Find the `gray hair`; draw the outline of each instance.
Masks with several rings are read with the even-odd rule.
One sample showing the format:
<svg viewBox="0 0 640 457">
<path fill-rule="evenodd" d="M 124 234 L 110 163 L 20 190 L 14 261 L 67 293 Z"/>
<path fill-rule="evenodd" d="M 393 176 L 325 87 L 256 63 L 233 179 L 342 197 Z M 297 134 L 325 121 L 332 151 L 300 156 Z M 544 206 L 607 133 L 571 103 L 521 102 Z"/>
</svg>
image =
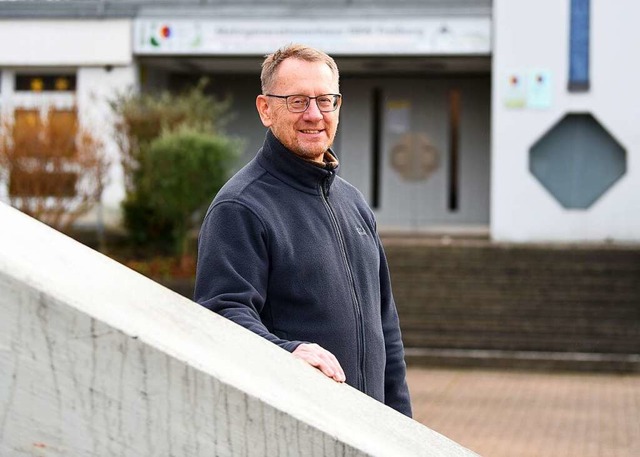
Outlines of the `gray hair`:
<svg viewBox="0 0 640 457">
<path fill-rule="evenodd" d="M 276 72 L 278 67 L 285 59 L 294 58 L 309 62 L 324 62 L 331 70 L 337 80 L 339 80 L 339 71 L 334 59 L 322 51 L 302 44 L 289 44 L 273 53 L 266 55 L 262 65 L 261 80 L 261 85 L 262 93 L 267 94 L 274 83 Z"/>
</svg>

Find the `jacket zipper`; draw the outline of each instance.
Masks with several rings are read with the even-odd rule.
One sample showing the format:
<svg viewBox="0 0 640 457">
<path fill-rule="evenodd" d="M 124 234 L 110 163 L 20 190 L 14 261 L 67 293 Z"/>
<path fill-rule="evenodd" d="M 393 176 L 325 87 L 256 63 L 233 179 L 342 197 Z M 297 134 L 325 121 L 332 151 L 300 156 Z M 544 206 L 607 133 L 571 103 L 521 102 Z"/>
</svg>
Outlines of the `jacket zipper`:
<svg viewBox="0 0 640 457">
<path fill-rule="evenodd" d="M 351 287 L 351 295 L 356 314 L 356 318 L 358 322 L 358 326 L 356 330 L 356 336 L 358 347 L 358 352 L 359 370 L 357 383 L 358 387 L 361 391 L 366 393 L 366 380 L 364 374 L 364 328 L 362 312 L 356 292 L 354 276 L 350 266 L 346 249 L 345 241 L 336 216 L 328 200 L 328 185 L 331 175 L 321 183 L 321 194 L 324 203 L 330 216 L 331 222 L 336 232 L 343 260 Z M 333 174 L 332 170 L 330 173 Z"/>
</svg>

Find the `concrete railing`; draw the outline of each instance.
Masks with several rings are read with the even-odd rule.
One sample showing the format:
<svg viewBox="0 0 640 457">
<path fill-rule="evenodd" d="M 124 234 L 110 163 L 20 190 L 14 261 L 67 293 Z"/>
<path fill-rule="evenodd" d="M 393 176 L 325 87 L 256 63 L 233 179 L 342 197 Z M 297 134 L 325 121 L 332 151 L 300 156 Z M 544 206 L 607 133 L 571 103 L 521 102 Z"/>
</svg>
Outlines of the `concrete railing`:
<svg viewBox="0 0 640 457">
<path fill-rule="evenodd" d="M 357 456 L 361 455 L 400 456 L 467 456 L 475 454 L 422 425 L 407 418 L 346 385 L 337 384 L 274 345 L 90 249 L 1 203 L 0 208 L 0 456 Z"/>
</svg>

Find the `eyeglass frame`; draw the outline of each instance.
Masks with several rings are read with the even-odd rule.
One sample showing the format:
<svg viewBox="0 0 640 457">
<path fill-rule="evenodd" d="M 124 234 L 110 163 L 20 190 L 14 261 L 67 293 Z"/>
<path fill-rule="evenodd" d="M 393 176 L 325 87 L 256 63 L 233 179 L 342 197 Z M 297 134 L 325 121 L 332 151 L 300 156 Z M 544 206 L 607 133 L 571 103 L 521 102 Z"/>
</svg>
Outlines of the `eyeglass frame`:
<svg viewBox="0 0 640 457">
<path fill-rule="evenodd" d="M 322 94 L 314 97 L 301 94 L 282 95 L 268 94 L 264 94 L 264 96 L 269 97 L 277 98 L 285 100 L 285 105 L 288 111 L 294 113 L 302 113 L 306 112 L 309 108 L 312 99 L 315 100 L 319 111 L 324 113 L 335 112 L 341 104 L 342 98 L 342 94 L 338 93 L 330 93 L 326 94 Z M 305 107 L 302 111 L 292 111 L 289 105 L 289 101 L 287 100 L 291 97 L 304 97 L 307 99 L 307 103 Z M 337 97 L 335 105 L 333 109 L 329 110 L 322 110 L 318 104 L 317 99 L 326 96 L 330 96 Z"/>
</svg>

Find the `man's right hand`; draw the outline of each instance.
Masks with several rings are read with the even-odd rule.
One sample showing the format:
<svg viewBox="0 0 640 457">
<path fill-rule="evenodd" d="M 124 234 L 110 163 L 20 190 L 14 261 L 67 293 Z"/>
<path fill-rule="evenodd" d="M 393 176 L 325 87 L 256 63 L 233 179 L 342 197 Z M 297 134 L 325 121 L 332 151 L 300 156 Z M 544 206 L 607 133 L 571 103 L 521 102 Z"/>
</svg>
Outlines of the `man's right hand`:
<svg viewBox="0 0 640 457">
<path fill-rule="evenodd" d="M 346 378 L 343 370 L 335 356 L 330 352 L 316 344 L 308 344 L 302 343 L 292 353 L 294 356 L 303 360 L 319 370 L 327 376 L 338 382 L 345 382 Z"/>
</svg>

